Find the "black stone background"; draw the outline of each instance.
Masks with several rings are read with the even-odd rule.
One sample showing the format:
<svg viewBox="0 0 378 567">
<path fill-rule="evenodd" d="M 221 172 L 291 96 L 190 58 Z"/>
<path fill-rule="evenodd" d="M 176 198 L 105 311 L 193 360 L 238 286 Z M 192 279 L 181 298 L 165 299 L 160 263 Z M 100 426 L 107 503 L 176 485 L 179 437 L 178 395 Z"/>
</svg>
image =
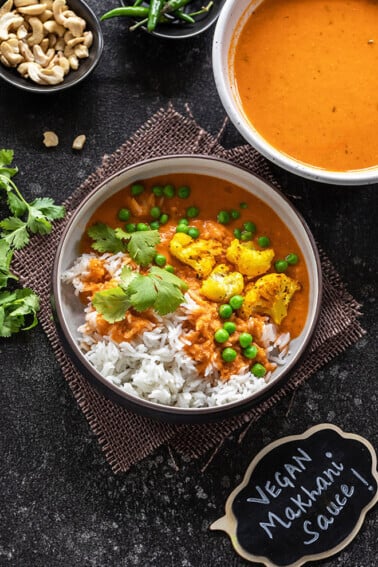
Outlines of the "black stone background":
<svg viewBox="0 0 378 567">
<path fill-rule="evenodd" d="M 377 445 L 376 347 L 377 335 L 377 187 L 338 187 L 314 184 L 277 169 L 277 174 L 285 190 L 306 219 L 319 243 L 328 254 L 354 297 L 363 303 L 363 323 L 368 335 L 324 367 L 296 392 L 294 399 L 286 398 L 251 429 L 241 445 L 236 434 L 225 443 L 205 472 L 200 472 L 207 459 L 195 462 L 178 461 L 179 471 L 175 470 L 166 447 L 159 450 L 125 474 L 115 476 L 106 463 L 95 438 L 64 381 L 49 344 L 40 327 L 10 339 L 0 339 L 1 381 L 0 410 L 1 444 L 0 565 L 23 567 L 105 567 L 144 566 L 184 567 L 243 566 L 248 564 L 236 555 L 226 534 L 208 531 L 209 524 L 223 514 L 226 497 L 240 481 L 250 460 L 268 443 L 288 434 L 298 434 L 316 423 L 331 422 L 348 431 L 361 434 Z M 103 24 L 106 46 L 100 65 L 86 82 L 61 94 L 50 96 L 29 95 L 1 82 L 0 87 L 0 146 L 13 148 L 20 172 L 16 180 L 27 198 L 50 195 L 61 203 L 101 161 L 102 154 L 112 152 L 153 113 L 171 100 L 180 111 L 188 101 L 199 124 L 216 134 L 225 116 L 212 77 L 211 56 L 212 29 L 195 39 L 178 42 L 161 41 L 142 33 L 128 34 L 126 21 L 114 20 Z M 377 510 L 372 510 L 355 540 L 340 554 L 320 563 L 325 566 L 372 567 L 376 565 Z M 59 133 L 60 146 L 47 151 L 42 144 L 42 131 L 51 129 Z M 72 139 L 79 133 L 87 134 L 87 143 L 81 154 L 71 151 Z M 97 15 L 117 5 L 116 0 L 90 0 Z M 228 127 L 224 142 L 228 146 L 243 143 L 233 126 Z"/>
</svg>

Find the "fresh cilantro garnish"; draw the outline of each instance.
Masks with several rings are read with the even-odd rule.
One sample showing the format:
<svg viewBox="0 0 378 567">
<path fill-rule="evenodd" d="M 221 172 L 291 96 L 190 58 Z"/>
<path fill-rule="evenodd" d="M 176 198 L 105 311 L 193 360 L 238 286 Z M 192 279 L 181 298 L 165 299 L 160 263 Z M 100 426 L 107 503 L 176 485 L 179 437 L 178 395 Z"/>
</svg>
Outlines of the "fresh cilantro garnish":
<svg viewBox="0 0 378 567">
<path fill-rule="evenodd" d="M 101 253 L 109 252 L 114 253 L 123 252 L 127 249 L 121 239 L 117 237 L 115 230 L 103 223 L 97 223 L 90 227 L 87 232 L 90 237 L 94 241 L 91 246 L 95 250 Z"/>
<path fill-rule="evenodd" d="M 92 248 L 101 253 L 107 252 L 114 253 L 127 251 L 133 260 L 138 264 L 142 266 L 146 266 L 152 262 L 156 254 L 156 250 L 155 246 L 159 243 L 160 239 L 158 230 L 139 231 L 132 233 L 126 233 L 123 229 L 119 228 L 114 229 L 103 223 L 96 223 L 88 229 L 87 233 L 93 241 Z"/>
<path fill-rule="evenodd" d="M 26 201 L 11 178 L 18 172 L 17 168 L 8 167 L 13 161 L 13 150 L 0 149 L 0 188 L 6 192 L 7 203 L 12 215 L 0 221 L 0 289 L 6 287 L 9 279 L 17 280 L 16 276 L 11 273 L 10 266 L 14 249 L 21 249 L 29 243 L 30 234 L 48 234 L 52 228 L 52 221 L 63 218 L 65 212 L 62 206 L 55 205 L 53 200 L 49 198 L 37 198 L 30 203 Z M 33 328 L 37 323 L 37 312 L 39 308 L 38 296 L 29 288 L 12 291 L 6 290 L 0 291 L 0 337 L 8 337 L 21 330 L 27 330 Z"/>
<path fill-rule="evenodd" d="M 37 316 L 37 312 L 39 308 L 39 300 L 37 295 L 30 288 L 18 289 L 14 291 L 0 291 L 0 337 L 9 337 L 13 334 L 21 330 L 28 330 L 32 328 L 38 323 Z"/>
<path fill-rule="evenodd" d="M 7 286 L 8 279 L 17 279 L 17 277 L 10 272 L 10 266 L 13 254 L 13 252 L 10 248 L 7 242 L 3 240 L 0 240 L 0 289 Z"/>
<path fill-rule="evenodd" d="M 38 198 L 29 203 L 25 200 L 17 187 L 11 178 L 18 172 L 17 168 L 12 168 L 6 167 L 12 162 L 13 156 L 13 150 L 0 150 L 0 189 L 6 190 L 7 196 L 7 202 L 12 215 L 0 222 L 0 234 L 10 247 L 17 249 L 21 249 L 29 243 L 30 233 L 43 235 L 51 232 L 52 226 L 51 221 L 62 218 L 65 214 L 64 207 L 55 205 L 53 200 L 49 198 Z"/>
<path fill-rule="evenodd" d="M 187 284 L 175 275 L 157 267 L 151 267 L 147 275 L 143 275 L 132 271 L 128 268 L 124 268 L 121 274 L 121 280 L 120 285 L 114 288 L 98 292 L 94 295 L 92 303 L 95 308 L 103 317 L 107 322 L 112 323 L 124 319 L 127 310 L 131 307 L 140 312 L 152 308 L 160 315 L 165 315 L 176 310 L 184 300 L 183 292 L 188 289 Z"/>
</svg>

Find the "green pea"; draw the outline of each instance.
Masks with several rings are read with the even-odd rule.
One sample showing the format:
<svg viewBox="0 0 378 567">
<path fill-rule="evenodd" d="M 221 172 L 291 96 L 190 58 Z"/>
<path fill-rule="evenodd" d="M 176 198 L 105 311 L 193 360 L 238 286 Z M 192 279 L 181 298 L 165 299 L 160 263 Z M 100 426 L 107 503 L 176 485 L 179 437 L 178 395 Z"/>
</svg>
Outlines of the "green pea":
<svg viewBox="0 0 378 567">
<path fill-rule="evenodd" d="M 217 216 L 217 221 L 222 224 L 226 224 L 230 222 L 231 219 L 230 214 L 229 212 L 223 210 L 219 212 Z"/>
<path fill-rule="evenodd" d="M 215 341 L 219 343 L 223 343 L 227 341 L 229 338 L 229 333 L 224 329 L 219 329 L 215 332 L 214 337 Z"/>
<path fill-rule="evenodd" d="M 144 192 L 144 186 L 141 184 L 136 183 L 131 186 L 131 194 L 134 196 L 136 196 Z"/>
<path fill-rule="evenodd" d="M 159 221 L 155 220 L 157 221 L 152 221 L 150 224 L 150 228 L 153 230 L 158 230 L 160 228 L 160 224 Z"/>
<path fill-rule="evenodd" d="M 233 322 L 229 321 L 225 323 L 224 322 L 223 328 L 227 331 L 229 335 L 235 332 L 236 330 L 236 324 Z"/>
<path fill-rule="evenodd" d="M 248 207 L 247 203 L 243 202 L 242 201 L 239 205 L 240 208 L 242 209 L 246 209 Z"/>
<path fill-rule="evenodd" d="M 293 253 L 289 253 L 285 258 L 285 259 L 289 265 L 295 265 L 298 263 L 299 259 L 297 255 L 298 254 Z"/>
<path fill-rule="evenodd" d="M 155 196 L 159 197 L 163 196 L 163 187 L 159 186 L 153 186 L 152 188 L 152 192 Z"/>
<path fill-rule="evenodd" d="M 136 228 L 137 231 L 148 231 L 150 229 L 148 225 L 145 223 L 137 223 Z"/>
<path fill-rule="evenodd" d="M 232 307 L 228 304 L 222 304 L 219 308 L 218 312 L 219 312 L 220 317 L 223 319 L 227 319 L 231 316 L 233 312 Z"/>
<path fill-rule="evenodd" d="M 254 376 L 261 378 L 265 376 L 266 372 L 266 370 L 264 366 L 258 363 L 256 363 L 251 369 L 252 374 L 254 374 Z"/>
<path fill-rule="evenodd" d="M 163 191 L 163 195 L 169 198 L 170 198 L 174 197 L 175 191 L 174 187 L 172 184 L 168 184 L 164 186 Z"/>
<path fill-rule="evenodd" d="M 167 260 L 165 256 L 161 254 L 156 254 L 154 260 L 157 266 L 162 267 L 164 267 L 166 264 Z"/>
<path fill-rule="evenodd" d="M 164 225 L 165 224 L 168 222 L 169 218 L 168 214 L 163 213 L 160 218 L 159 220 L 160 224 Z"/>
<path fill-rule="evenodd" d="M 177 194 L 179 198 L 181 198 L 185 199 L 189 197 L 191 192 L 190 188 L 187 186 L 180 186 L 177 191 Z"/>
<path fill-rule="evenodd" d="M 243 349 L 243 355 L 247 358 L 252 359 L 256 357 L 258 353 L 258 347 L 255 345 L 251 345 Z"/>
<path fill-rule="evenodd" d="M 136 224 L 134 223 L 129 223 L 125 225 L 126 232 L 131 233 L 136 231 Z"/>
<path fill-rule="evenodd" d="M 246 231 L 253 233 L 257 232 L 256 231 L 256 226 L 253 222 L 249 221 L 248 221 L 243 224 L 243 225 Z"/>
<path fill-rule="evenodd" d="M 240 218 L 240 212 L 238 210 L 234 209 L 232 209 L 230 214 L 232 219 L 235 220 Z"/>
<path fill-rule="evenodd" d="M 288 267 L 288 262 L 285 260 L 280 260 L 282 259 L 275 261 L 275 268 L 276 272 L 281 273 L 286 271 Z"/>
<path fill-rule="evenodd" d="M 159 207 L 157 206 L 155 206 L 150 209 L 150 214 L 152 218 L 157 219 L 161 216 L 161 211 Z"/>
<path fill-rule="evenodd" d="M 237 353 L 233 348 L 227 347 L 222 352 L 222 357 L 225 362 L 232 362 L 236 359 Z"/>
<path fill-rule="evenodd" d="M 176 228 L 176 233 L 181 233 L 188 234 L 189 228 L 188 226 L 183 224 L 179 224 Z"/>
<path fill-rule="evenodd" d="M 198 216 L 199 212 L 199 209 L 197 208 L 198 207 L 192 206 L 188 208 L 187 208 L 186 212 L 186 216 L 190 218 L 194 218 L 194 217 Z"/>
<path fill-rule="evenodd" d="M 189 224 L 189 223 L 188 219 L 184 218 L 180 218 L 182 219 L 179 219 L 178 224 L 182 224 L 188 226 Z"/>
<path fill-rule="evenodd" d="M 239 338 L 239 342 L 241 346 L 241 347 L 246 348 L 250 346 L 253 340 L 253 338 L 251 334 L 246 332 L 244 332 L 240 334 Z"/>
<path fill-rule="evenodd" d="M 176 272 L 175 271 L 175 268 L 171 265 L 166 265 L 165 268 L 166 271 L 172 273 Z"/>
<path fill-rule="evenodd" d="M 267 248 L 270 244 L 270 239 L 266 236 L 260 236 L 258 239 L 258 243 L 260 247 L 265 248 Z"/>
<path fill-rule="evenodd" d="M 248 231 L 242 231 L 241 233 L 240 240 L 243 241 L 249 241 L 251 240 L 253 236 L 252 232 Z"/>
<path fill-rule="evenodd" d="M 233 232 L 234 236 L 238 239 L 242 238 L 241 237 L 242 232 L 239 228 L 235 228 Z"/>
<path fill-rule="evenodd" d="M 126 208 L 123 208 L 118 211 L 118 219 L 124 222 L 128 221 L 131 215 L 130 211 Z"/>
<path fill-rule="evenodd" d="M 200 233 L 199 229 L 195 227 L 189 227 L 187 231 L 187 234 L 193 238 L 193 239 L 197 239 L 199 237 Z"/>
<path fill-rule="evenodd" d="M 234 295 L 236 296 L 232 296 L 229 301 L 230 305 L 234 311 L 235 310 L 241 308 L 244 302 L 244 297 L 240 295 Z"/>
</svg>

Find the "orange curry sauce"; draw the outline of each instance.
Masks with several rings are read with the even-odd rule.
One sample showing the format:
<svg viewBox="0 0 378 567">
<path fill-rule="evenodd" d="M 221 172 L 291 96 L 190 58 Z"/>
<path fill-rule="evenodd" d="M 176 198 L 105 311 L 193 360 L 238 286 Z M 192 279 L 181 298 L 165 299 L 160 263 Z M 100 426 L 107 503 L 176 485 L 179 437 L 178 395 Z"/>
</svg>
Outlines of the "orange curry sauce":
<svg viewBox="0 0 378 567">
<path fill-rule="evenodd" d="M 230 72 L 234 77 L 242 109 L 248 120 L 271 145 L 300 162 L 334 171 L 344 171 L 378 166 L 378 0 L 264 0 L 250 16 L 230 51 Z"/>
<path fill-rule="evenodd" d="M 289 307 L 288 314 L 280 326 L 282 332 L 289 331 L 292 338 L 299 335 L 307 317 L 309 284 L 307 269 L 297 243 L 288 228 L 272 210 L 260 200 L 239 187 L 215 178 L 194 174 L 174 174 L 141 181 L 145 188 L 144 193 L 133 198 L 128 187 L 118 193 L 102 204 L 89 221 L 87 228 L 98 222 L 104 223 L 114 228 L 125 224 L 118 220 L 118 211 L 125 207 L 135 214 L 127 222 L 152 222 L 148 212 L 153 206 L 159 206 L 162 212 L 169 214 L 170 220 L 159 228 L 161 240 L 157 247 L 157 251 L 166 256 L 168 264 L 174 266 L 176 275 L 187 282 L 190 289 L 196 293 L 196 300 L 200 305 L 200 315 L 193 320 L 189 329 L 191 344 L 184 348 L 197 363 L 198 373 L 203 374 L 209 362 L 209 357 L 221 371 L 222 378 L 227 379 L 233 374 L 239 372 L 246 362 L 241 356 L 231 363 L 222 362 L 221 351 L 226 345 L 235 347 L 240 332 L 251 332 L 256 338 L 262 330 L 258 320 L 263 318 L 257 314 L 254 323 L 249 325 L 236 315 L 232 317 L 237 324 L 237 332 L 230 336 L 230 341 L 220 346 L 214 340 L 214 332 L 222 326 L 224 322 L 218 315 L 219 304 L 198 294 L 202 282 L 194 270 L 171 255 L 169 249 L 169 241 L 173 237 L 179 219 L 185 217 L 187 207 L 194 206 L 199 208 L 199 216 L 189 221 L 191 226 L 196 226 L 200 231 L 200 238 L 216 238 L 224 242 L 224 249 L 234 238 L 233 229 L 239 228 L 247 221 L 253 221 L 257 226 L 256 238 L 261 235 L 268 236 L 275 251 L 275 259 L 283 258 L 290 252 L 296 252 L 300 259 L 297 265 L 289 267 L 287 274 L 300 282 L 302 289 L 294 294 Z M 99 317 L 99 329 L 102 334 L 110 334 L 115 341 L 131 340 L 134 336 L 150 328 L 154 320 L 154 313 L 150 310 L 140 313 L 131 311 L 127 312 L 125 320 L 111 325 Z M 114 285 L 106 280 L 101 266 L 96 259 L 91 261 L 89 283 L 86 295 L 90 296 L 98 289 Z M 192 191 L 187 199 L 177 198 L 155 197 L 151 191 L 152 186 L 172 184 L 176 187 L 187 185 Z M 215 222 L 219 209 L 225 210 L 238 209 L 241 217 L 224 226 Z M 275 367 L 267 361 L 264 350 L 260 349 L 256 361 L 261 362 L 270 371 Z M 85 234 L 82 240 L 81 252 L 91 252 L 91 239 Z M 222 255 L 217 261 L 227 264 L 235 269 Z M 243 209 L 238 206 L 243 202 L 247 204 L 247 208 Z"/>
</svg>

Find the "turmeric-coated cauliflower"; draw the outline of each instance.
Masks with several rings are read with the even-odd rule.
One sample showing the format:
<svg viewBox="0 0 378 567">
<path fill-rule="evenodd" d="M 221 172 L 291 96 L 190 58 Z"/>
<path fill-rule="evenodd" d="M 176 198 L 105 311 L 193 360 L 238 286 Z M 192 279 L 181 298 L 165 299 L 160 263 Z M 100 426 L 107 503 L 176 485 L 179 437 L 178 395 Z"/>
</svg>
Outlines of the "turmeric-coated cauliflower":
<svg viewBox="0 0 378 567">
<path fill-rule="evenodd" d="M 203 282 L 201 289 L 201 293 L 209 299 L 218 302 L 224 302 L 229 300 L 233 295 L 237 295 L 242 293 L 244 286 L 244 279 L 241 273 L 237 272 L 230 272 L 230 268 L 224 264 L 219 264 L 211 273 L 209 277 Z"/>
<path fill-rule="evenodd" d="M 237 267 L 237 270 L 248 277 L 253 278 L 265 273 L 270 269 L 271 263 L 274 257 L 274 249 L 258 250 L 254 249 L 252 242 L 241 243 L 238 239 L 234 239 L 231 244 L 227 249 L 226 255 L 227 259 Z"/>
<path fill-rule="evenodd" d="M 216 240 L 210 239 L 206 240 L 202 239 L 195 239 L 184 233 L 176 233 L 171 240 L 169 245 L 171 254 L 184 263 L 192 267 L 201 278 L 207 277 L 211 272 L 216 262 L 216 257 L 222 253 L 222 244 Z"/>
<path fill-rule="evenodd" d="M 301 288 L 299 283 L 282 273 L 270 273 L 258 279 L 257 281 L 250 285 L 245 295 L 244 302 L 241 311 L 241 315 L 247 318 L 254 313 L 266 314 L 272 318 L 273 322 L 279 325 L 286 316 L 288 307 L 294 293 Z"/>
</svg>

